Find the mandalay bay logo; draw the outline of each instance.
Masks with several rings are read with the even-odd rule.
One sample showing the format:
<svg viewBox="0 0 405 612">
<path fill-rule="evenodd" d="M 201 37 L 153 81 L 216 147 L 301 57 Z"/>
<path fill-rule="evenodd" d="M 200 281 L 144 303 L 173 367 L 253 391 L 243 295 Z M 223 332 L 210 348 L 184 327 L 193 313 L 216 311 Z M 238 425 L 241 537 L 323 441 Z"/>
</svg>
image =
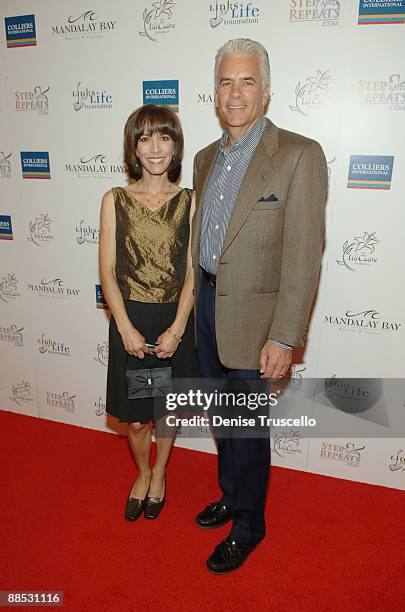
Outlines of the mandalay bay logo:
<svg viewBox="0 0 405 612">
<path fill-rule="evenodd" d="M 0 300 L 7 303 L 21 296 L 18 292 L 18 281 L 14 273 L 9 273 L 1 279 L 0 284 Z"/>
<path fill-rule="evenodd" d="M 342 258 L 335 261 L 342 266 L 351 271 L 355 271 L 363 266 L 369 266 L 375 264 L 378 260 L 375 254 L 376 245 L 380 243 L 375 232 L 370 233 L 364 232 L 362 236 L 355 237 L 351 240 L 346 240 L 343 245 L 342 252 Z"/>
<path fill-rule="evenodd" d="M 373 309 L 368 309 L 358 312 L 352 312 L 348 310 L 342 315 L 335 315 L 328 314 L 324 315 L 324 324 L 338 328 L 338 331 L 360 333 L 365 333 L 377 335 L 384 333 L 397 333 L 402 326 L 402 322 L 396 321 L 390 321 L 384 320 L 383 316 L 377 311 Z"/>
<path fill-rule="evenodd" d="M 76 228 L 76 241 L 78 245 L 89 244 L 94 245 L 98 245 L 99 241 L 100 229 L 87 223 L 82 219 L 79 224 Z"/>
<path fill-rule="evenodd" d="M 341 9 L 339 0 L 290 0 L 290 5 L 289 22 L 318 22 L 323 26 L 337 26 L 339 22 L 340 12 Z"/>
<path fill-rule="evenodd" d="M 143 12 L 143 30 L 139 31 L 139 35 L 148 39 L 155 42 L 159 39 L 154 37 L 171 32 L 175 27 L 173 12 L 176 3 L 172 0 L 157 0 L 151 4 L 149 8 L 145 8 Z"/>
<path fill-rule="evenodd" d="M 357 91 L 357 99 L 360 104 L 364 104 L 382 107 L 388 110 L 405 110 L 405 80 L 401 80 L 400 73 L 395 73 L 382 80 L 362 80 L 358 82 Z"/>
<path fill-rule="evenodd" d="M 308 116 L 312 111 L 317 109 L 326 102 L 327 95 L 329 92 L 329 83 L 333 80 L 329 69 L 323 71 L 318 69 L 315 75 L 307 77 L 305 81 L 299 81 L 295 89 L 295 105 L 290 105 L 289 107 L 292 111 L 296 111 L 304 116 Z"/>
<path fill-rule="evenodd" d="M 65 163 L 65 172 L 76 175 L 77 178 L 96 178 L 101 179 L 105 178 L 110 179 L 117 175 L 125 173 L 125 166 L 121 163 L 113 163 L 103 154 L 97 154 L 91 157 L 82 156 L 79 161 L 71 163 Z"/>
<path fill-rule="evenodd" d="M 51 26 L 51 34 L 67 40 L 92 39 L 101 37 L 113 31 L 116 27 L 116 20 L 99 19 L 95 11 L 91 10 L 87 10 L 79 15 L 69 16 L 66 22 L 57 24 Z"/>
<path fill-rule="evenodd" d="M 33 294 L 50 298 L 56 298 L 67 299 L 74 298 L 79 296 L 80 290 L 76 288 L 66 287 L 64 281 L 59 278 L 55 278 L 48 281 L 44 279 L 37 283 L 33 282 L 28 282 L 28 290 L 32 292 Z"/>
<path fill-rule="evenodd" d="M 51 232 L 51 225 L 52 221 L 49 216 L 45 213 L 41 213 L 39 217 L 37 217 L 33 220 L 29 221 L 28 232 L 27 240 L 33 244 L 40 247 L 45 244 L 49 244 L 54 238 Z"/>
</svg>

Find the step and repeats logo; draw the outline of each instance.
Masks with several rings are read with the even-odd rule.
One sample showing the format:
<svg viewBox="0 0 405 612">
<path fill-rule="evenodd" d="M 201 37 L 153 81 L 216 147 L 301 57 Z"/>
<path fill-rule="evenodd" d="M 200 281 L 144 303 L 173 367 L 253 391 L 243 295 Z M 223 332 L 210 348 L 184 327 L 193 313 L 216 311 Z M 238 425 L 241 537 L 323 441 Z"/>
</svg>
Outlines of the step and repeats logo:
<svg viewBox="0 0 405 612">
<path fill-rule="evenodd" d="M 49 152 L 20 152 L 21 159 L 22 173 L 23 179 L 51 179 L 50 170 Z"/>
<path fill-rule="evenodd" d="M 48 94 L 50 87 L 42 87 L 39 85 L 35 85 L 32 89 L 25 91 L 15 91 L 15 105 L 16 111 L 22 112 L 27 111 L 31 111 L 36 112 L 40 115 L 49 115 L 49 103 Z"/>
<path fill-rule="evenodd" d="M 347 442 L 345 445 L 326 442 L 321 443 L 320 458 L 343 463 L 347 466 L 358 468 L 361 460 L 361 453 L 365 448 L 365 446 L 357 446 L 352 442 Z"/>
<path fill-rule="evenodd" d="M 179 112 L 179 80 L 160 80 L 158 81 L 143 81 L 143 104 L 154 104 L 167 107 L 174 112 Z"/>
<path fill-rule="evenodd" d="M 13 240 L 13 232 L 12 227 L 11 216 L 7 215 L 0 215 L 0 240 Z"/>
<path fill-rule="evenodd" d="M 260 8 L 251 2 L 232 2 L 229 0 L 216 0 L 210 2 L 209 8 L 210 12 L 210 27 L 215 28 L 222 24 L 226 26 L 229 25 L 240 25 L 255 24 L 259 23 L 260 13 Z"/>
<path fill-rule="evenodd" d="M 0 326 L 0 341 L 6 342 L 10 343 L 16 347 L 24 347 L 24 340 L 23 335 L 24 327 L 20 327 L 15 324 L 12 324 L 7 327 Z"/>
<path fill-rule="evenodd" d="M 394 156 L 353 155 L 351 154 L 349 166 L 347 188 L 354 189 L 370 189 L 389 190 L 391 186 L 392 174 L 393 170 Z"/>
<path fill-rule="evenodd" d="M 365 104 L 375 106 L 389 110 L 405 110 L 405 80 L 401 80 L 400 73 L 394 73 L 384 80 L 362 80 L 358 82 L 357 95 L 357 100 L 359 104 Z"/>
<path fill-rule="evenodd" d="M 36 36 L 35 15 L 26 15 L 24 16 L 5 17 L 6 40 L 8 48 L 32 46 L 36 46 L 37 42 Z"/>
<path fill-rule="evenodd" d="M 61 408 L 67 412 L 74 413 L 75 411 L 75 402 L 76 394 L 72 394 L 69 392 L 65 391 L 61 393 L 58 393 L 47 391 L 47 405 L 52 407 Z"/>
<path fill-rule="evenodd" d="M 359 5 L 358 25 L 383 24 L 403 24 L 405 21 L 405 0 L 360 0 Z"/>
<path fill-rule="evenodd" d="M 143 12 L 143 30 L 139 31 L 139 35 L 147 38 L 152 41 L 156 42 L 158 39 L 153 37 L 155 36 L 168 33 L 174 29 L 175 25 L 173 11 L 176 3 L 172 0 L 158 0 L 151 4 L 151 8 L 145 8 Z"/>
<path fill-rule="evenodd" d="M 290 7 L 289 22 L 320 22 L 322 26 L 335 26 L 339 24 L 340 10 L 340 0 L 291 0 Z"/>
</svg>

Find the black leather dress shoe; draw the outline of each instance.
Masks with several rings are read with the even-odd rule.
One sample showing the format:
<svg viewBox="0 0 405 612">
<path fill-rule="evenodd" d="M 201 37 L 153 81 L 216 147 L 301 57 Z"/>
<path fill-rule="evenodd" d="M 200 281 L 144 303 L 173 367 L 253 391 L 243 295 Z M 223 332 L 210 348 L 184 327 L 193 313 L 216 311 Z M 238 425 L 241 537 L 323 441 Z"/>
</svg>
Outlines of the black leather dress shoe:
<svg viewBox="0 0 405 612">
<path fill-rule="evenodd" d="M 125 513 L 125 519 L 132 521 L 136 521 L 142 513 L 145 505 L 145 500 L 146 499 L 142 500 L 135 498 L 128 497 L 126 504 Z"/>
<path fill-rule="evenodd" d="M 223 525 L 227 523 L 232 517 L 232 511 L 230 507 L 222 504 L 219 502 L 213 502 L 206 507 L 203 511 L 198 514 L 196 518 L 196 522 L 200 527 L 205 528 L 215 528 Z"/>
<path fill-rule="evenodd" d="M 164 482 L 165 488 L 164 494 L 162 500 L 158 498 L 151 497 L 147 496 L 145 501 L 144 514 L 144 518 L 147 519 L 152 520 L 156 519 L 159 515 L 164 506 L 166 499 L 166 478 Z"/>
<path fill-rule="evenodd" d="M 226 574 L 239 568 L 244 563 L 251 552 L 259 542 L 255 542 L 254 544 L 242 544 L 228 537 L 219 544 L 207 561 L 207 567 L 212 573 L 219 574 Z"/>
</svg>

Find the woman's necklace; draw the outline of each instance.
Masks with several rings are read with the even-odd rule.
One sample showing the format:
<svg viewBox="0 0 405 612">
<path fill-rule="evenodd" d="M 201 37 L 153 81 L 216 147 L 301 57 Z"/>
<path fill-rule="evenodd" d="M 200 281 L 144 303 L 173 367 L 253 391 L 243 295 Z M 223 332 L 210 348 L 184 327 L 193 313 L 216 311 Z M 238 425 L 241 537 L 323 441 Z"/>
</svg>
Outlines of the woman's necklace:
<svg viewBox="0 0 405 612">
<path fill-rule="evenodd" d="M 141 191 L 140 193 L 145 199 L 148 204 L 159 205 L 159 206 L 163 204 L 164 202 L 168 201 L 169 197 L 173 190 L 172 191 L 172 186 L 170 183 L 169 189 L 166 193 L 166 195 L 162 198 L 157 198 L 149 197 L 145 191 Z"/>
</svg>

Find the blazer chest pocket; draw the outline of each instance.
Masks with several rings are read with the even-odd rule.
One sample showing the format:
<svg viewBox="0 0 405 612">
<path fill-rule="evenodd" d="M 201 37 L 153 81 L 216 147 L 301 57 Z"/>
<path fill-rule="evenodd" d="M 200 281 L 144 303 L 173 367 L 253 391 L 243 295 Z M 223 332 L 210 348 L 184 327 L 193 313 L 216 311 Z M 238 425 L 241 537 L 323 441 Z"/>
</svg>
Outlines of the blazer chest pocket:
<svg viewBox="0 0 405 612">
<path fill-rule="evenodd" d="M 281 200 L 273 201 L 266 201 L 260 200 L 262 201 L 258 201 L 254 204 L 253 209 L 255 211 L 259 210 L 263 210 L 268 211 L 277 210 L 281 208 L 283 204 Z"/>
</svg>

